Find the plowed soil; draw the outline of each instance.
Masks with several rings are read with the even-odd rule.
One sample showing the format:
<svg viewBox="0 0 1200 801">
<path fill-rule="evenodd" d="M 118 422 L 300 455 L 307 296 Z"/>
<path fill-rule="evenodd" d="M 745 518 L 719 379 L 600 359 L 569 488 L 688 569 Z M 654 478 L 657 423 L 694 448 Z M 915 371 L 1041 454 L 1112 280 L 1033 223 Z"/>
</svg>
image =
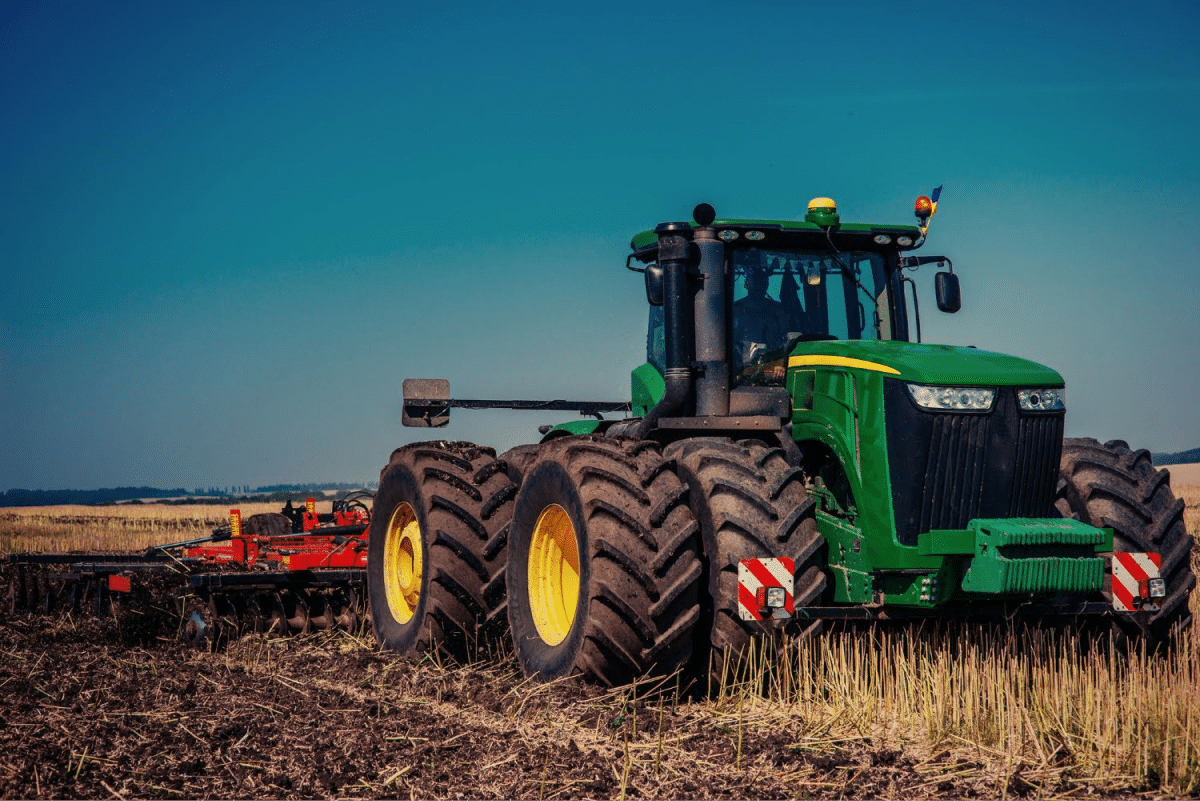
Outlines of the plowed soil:
<svg viewBox="0 0 1200 801">
<path fill-rule="evenodd" d="M 305 798 L 309 797 L 556 798 L 670 797 L 675 798 L 835 798 L 1092 796 L 1086 787 L 1034 788 L 1017 772 L 995 770 L 952 755 L 911 753 L 883 747 L 866 738 L 827 738 L 793 721 L 714 704 L 680 702 L 673 692 L 606 691 L 576 681 L 536 686 L 520 680 L 510 657 L 467 668 L 412 662 L 378 650 L 369 640 L 336 633 L 286 639 L 242 638 L 220 654 L 190 650 L 166 632 L 120 626 L 112 619 L 49 620 L 17 616 L 0 622 L 0 795 L 6 798 Z"/>
</svg>

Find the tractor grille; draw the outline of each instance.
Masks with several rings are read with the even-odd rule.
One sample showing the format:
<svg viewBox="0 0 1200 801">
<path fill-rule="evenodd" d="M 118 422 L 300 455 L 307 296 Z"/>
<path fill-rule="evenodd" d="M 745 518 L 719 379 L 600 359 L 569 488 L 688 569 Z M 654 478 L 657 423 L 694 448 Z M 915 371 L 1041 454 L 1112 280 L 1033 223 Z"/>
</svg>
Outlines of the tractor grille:
<svg viewBox="0 0 1200 801">
<path fill-rule="evenodd" d="M 1013 483 L 1008 517 L 1032 517 L 1049 515 L 1057 484 L 1063 437 L 1063 416 L 1042 414 L 1020 416 L 1016 452 L 1016 478 Z"/>
<path fill-rule="evenodd" d="M 963 528 L 971 518 L 978 517 L 985 477 L 985 467 L 987 460 L 987 416 L 948 414 L 934 417 L 924 472 L 924 482 L 920 499 L 920 523 L 918 532 L 939 529 Z"/>
<path fill-rule="evenodd" d="M 915 546 L 919 533 L 933 529 L 964 529 L 972 518 L 1050 517 L 1062 445 L 1063 413 L 1020 413 L 1014 388 L 999 388 L 995 405 L 989 413 L 932 412 L 920 408 L 912 401 L 902 381 L 885 380 L 885 409 L 892 499 L 899 542 Z"/>
</svg>

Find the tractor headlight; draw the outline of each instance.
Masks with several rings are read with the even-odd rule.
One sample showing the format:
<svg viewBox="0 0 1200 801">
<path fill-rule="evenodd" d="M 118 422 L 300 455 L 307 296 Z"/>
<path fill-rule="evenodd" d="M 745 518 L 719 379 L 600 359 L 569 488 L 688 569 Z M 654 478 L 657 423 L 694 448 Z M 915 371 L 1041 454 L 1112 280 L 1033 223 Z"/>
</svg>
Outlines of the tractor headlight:
<svg viewBox="0 0 1200 801">
<path fill-rule="evenodd" d="M 993 388 L 938 387 L 913 384 L 906 384 L 912 400 L 925 409 L 946 410 L 982 411 L 991 410 L 997 391 Z"/>
<path fill-rule="evenodd" d="M 1040 388 L 1038 389 L 1027 389 L 1018 391 L 1018 398 L 1021 409 L 1029 411 L 1042 411 L 1065 410 L 1065 388 Z"/>
</svg>

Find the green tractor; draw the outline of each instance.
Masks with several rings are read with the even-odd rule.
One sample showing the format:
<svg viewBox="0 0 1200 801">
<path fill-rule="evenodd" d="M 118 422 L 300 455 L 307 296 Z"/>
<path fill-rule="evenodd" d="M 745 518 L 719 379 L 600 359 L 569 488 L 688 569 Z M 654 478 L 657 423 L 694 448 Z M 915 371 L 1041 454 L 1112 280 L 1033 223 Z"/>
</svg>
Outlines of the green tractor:
<svg viewBox="0 0 1200 801">
<path fill-rule="evenodd" d="M 832 199 L 815 198 L 803 221 L 718 219 L 711 205 L 697 205 L 691 222 L 664 223 L 634 237 L 626 267 L 643 274 L 649 306 L 646 362 L 632 371 L 631 402 L 454 400 L 446 380 L 405 381 L 404 424 L 444 427 L 453 408 L 576 409 L 588 418 L 542 429 L 542 440 L 501 454 L 469 443 L 434 441 L 400 447 L 382 473 L 370 535 L 369 594 L 375 630 L 383 646 L 410 653 L 432 647 L 466 659 L 493 635 L 508 630 L 524 673 L 544 679 L 580 674 L 610 686 L 681 669 L 710 678 L 742 658 L 754 639 L 782 632 L 803 635 L 830 621 L 1029 615 L 1161 644 L 1190 622 L 1188 598 L 1195 584 L 1182 505 L 1146 453 L 1118 441 L 1064 438 L 1065 384 L 1058 372 L 1034 362 L 970 347 L 922 344 L 915 282 L 905 274 L 927 263 L 949 267 L 935 275 L 936 305 L 949 314 L 961 308 L 959 280 L 946 257 L 905 255 L 923 245 L 938 195 L 916 201 L 917 225 L 843 224 Z"/>
</svg>

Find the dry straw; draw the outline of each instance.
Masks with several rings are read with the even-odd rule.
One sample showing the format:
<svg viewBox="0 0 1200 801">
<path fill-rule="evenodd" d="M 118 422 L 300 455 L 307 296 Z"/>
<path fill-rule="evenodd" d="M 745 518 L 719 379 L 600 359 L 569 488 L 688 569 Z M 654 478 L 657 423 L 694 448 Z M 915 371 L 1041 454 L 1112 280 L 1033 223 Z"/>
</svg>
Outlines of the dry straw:
<svg viewBox="0 0 1200 801">
<path fill-rule="evenodd" d="M 80 505 L 0 508 L 0 553 L 111 550 L 139 550 L 159 544 L 208 535 L 214 527 L 228 521 L 228 509 L 218 505 L 200 505 L 121 504 L 113 506 L 84 506 Z M 253 514 L 280 511 L 278 503 L 237 503 L 243 519 Z"/>
</svg>

